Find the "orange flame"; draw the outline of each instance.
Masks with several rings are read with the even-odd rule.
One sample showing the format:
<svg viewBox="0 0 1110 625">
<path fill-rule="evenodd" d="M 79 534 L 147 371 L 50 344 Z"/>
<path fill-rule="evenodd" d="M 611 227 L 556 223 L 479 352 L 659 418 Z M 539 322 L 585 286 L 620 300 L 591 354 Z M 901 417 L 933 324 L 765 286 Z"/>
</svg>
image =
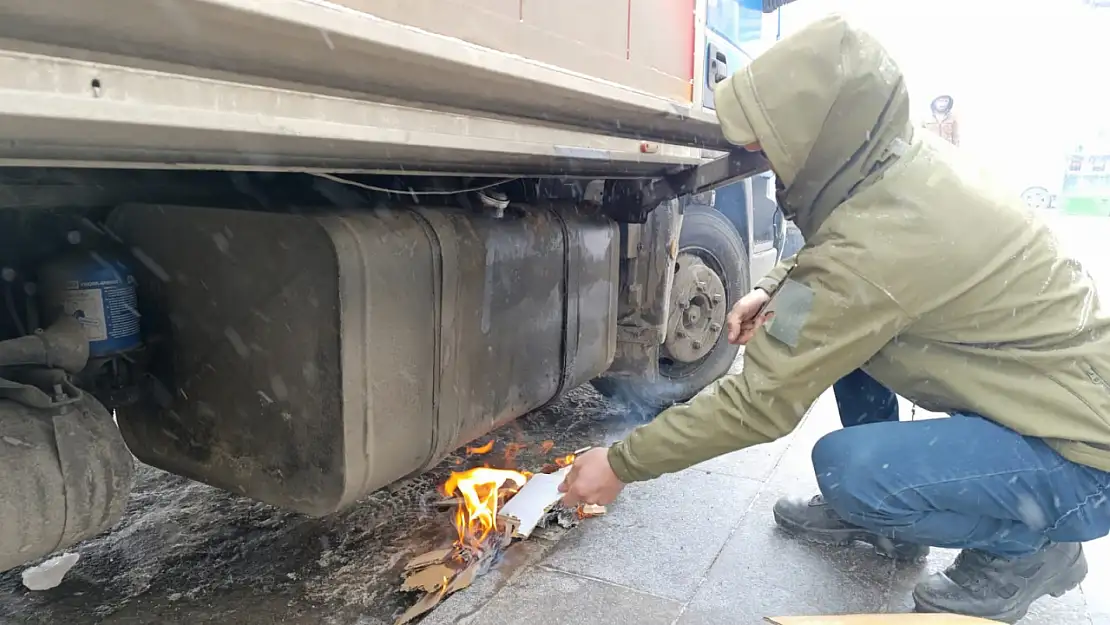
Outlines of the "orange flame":
<svg viewBox="0 0 1110 625">
<path fill-rule="evenodd" d="M 555 458 L 555 464 L 561 468 L 571 465 L 575 461 L 576 455 L 572 453 L 560 458 Z"/>
<path fill-rule="evenodd" d="M 522 487 L 527 479 L 525 475 L 517 471 L 479 467 L 460 473 L 453 473 L 444 485 L 444 490 L 448 496 L 454 496 L 457 490 L 461 499 L 455 515 L 455 526 L 458 533 L 457 546 L 468 546 L 478 549 L 489 534 L 496 526 L 500 489 L 510 481 L 517 488 Z"/>
<path fill-rule="evenodd" d="M 476 454 L 478 455 L 485 454 L 491 451 L 494 445 L 494 441 L 490 439 L 490 441 L 483 445 L 476 447 L 466 447 L 466 454 Z"/>
</svg>

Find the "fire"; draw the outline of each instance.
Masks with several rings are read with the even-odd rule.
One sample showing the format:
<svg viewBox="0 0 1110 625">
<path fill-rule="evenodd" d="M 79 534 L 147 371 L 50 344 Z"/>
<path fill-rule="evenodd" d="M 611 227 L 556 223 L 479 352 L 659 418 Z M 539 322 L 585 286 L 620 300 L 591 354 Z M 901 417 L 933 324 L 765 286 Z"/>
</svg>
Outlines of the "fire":
<svg viewBox="0 0 1110 625">
<path fill-rule="evenodd" d="M 572 453 L 560 458 L 555 458 L 555 463 L 558 467 L 562 468 L 573 464 L 576 457 L 576 455 Z"/>
<path fill-rule="evenodd" d="M 466 447 L 466 454 L 474 454 L 478 455 L 485 454 L 491 451 L 494 445 L 494 441 L 490 439 L 490 441 L 483 445 L 476 447 Z"/>
<path fill-rule="evenodd" d="M 453 473 L 444 485 L 444 490 L 448 496 L 455 496 L 456 491 L 461 499 L 457 508 L 454 522 L 458 535 L 457 546 L 467 546 L 478 549 L 489 533 L 495 529 L 499 499 L 502 487 L 510 483 L 517 489 L 523 486 L 527 479 L 526 475 L 516 471 L 483 467 L 478 467 L 464 472 Z"/>
</svg>

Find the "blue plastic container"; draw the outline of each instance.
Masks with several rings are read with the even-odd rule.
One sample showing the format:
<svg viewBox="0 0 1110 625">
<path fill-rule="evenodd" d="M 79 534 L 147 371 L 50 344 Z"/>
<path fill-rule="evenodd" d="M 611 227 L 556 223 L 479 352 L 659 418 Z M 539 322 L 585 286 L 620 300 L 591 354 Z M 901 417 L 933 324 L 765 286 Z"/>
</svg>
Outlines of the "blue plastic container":
<svg viewBox="0 0 1110 625">
<path fill-rule="evenodd" d="M 46 309 L 45 319 L 52 320 L 63 314 L 75 317 L 84 327 L 90 341 L 90 357 L 108 357 L 141 347 L 140 316 L 137 307 L 136 281 L 133 272 L 123 260 L 108 253 L 92 250 L 82 250 L 43 266 L 39 272 L 40 289 Z"/>
</svg>

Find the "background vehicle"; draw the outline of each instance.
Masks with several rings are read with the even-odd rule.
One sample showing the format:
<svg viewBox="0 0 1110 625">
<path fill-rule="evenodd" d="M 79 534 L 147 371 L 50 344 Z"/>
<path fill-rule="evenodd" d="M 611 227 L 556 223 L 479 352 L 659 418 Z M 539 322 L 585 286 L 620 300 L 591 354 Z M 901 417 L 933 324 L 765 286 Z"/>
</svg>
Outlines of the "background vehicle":
<svg viewBox="0 0 1110 625">
<path fill-rule="evenodd" d="M 118 520 L 130 487 L 131 453 L 151 465 L 305 514 L 326 515 L 389 483 L 430 467 L 452 449 L 589 381 L 654 405 L 685 398 L 726 371 L 737 353 L 721 333 L 728 308 L 776 261 L 785 232 L 774 205 L 771 179 L 759 155 L 728 150 L 706 95 L 708 87 L 740 64 L 722 59 L 706 34 L 706 1 L 608 2 L 456 1 L 183 0 L 167 4 L 135 0 L 0 0 L 0 248 L 4 302 L 0 330 L 0 492 L 4 492 L 0 569 L 7 569 L 96 533 Z M 746 16 L 770 8 L 716 0 Z"/>
<path fill-rule="evenodd" d="M 1110 129 L 1102 129 L 1091 133 L 1091 139 L 1081 145 L 1077 145 L 1067 156 L 1067 166 L 1058 203 L 1064 214 L 1095 216 L 1110 216 L 1110 174 L 1107 170 L 1110 159 Z"/>
</svg>

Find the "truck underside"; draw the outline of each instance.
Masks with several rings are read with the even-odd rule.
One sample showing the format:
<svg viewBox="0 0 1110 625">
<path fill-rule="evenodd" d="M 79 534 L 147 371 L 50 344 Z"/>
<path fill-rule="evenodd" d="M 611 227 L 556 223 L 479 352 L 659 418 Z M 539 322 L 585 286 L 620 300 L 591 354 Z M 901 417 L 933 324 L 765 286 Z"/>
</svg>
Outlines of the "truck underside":
<svg viewBox="0 0 1110 625">
<path fill-rule="evenodd" d="M 730 153 L 710 110 L 337 5 L 315 0 L 185 0 L 176 2 L 1 0 L 0 13 L 0 298 L 0 434 L 7 447 L 0 456 L 6 505 L 0 523 L 15 530 L 0 545 L 0 571 L 97 533 L 117 520 L 129 491 L 131 455 L 161 468 L 306 514 L 326 515 L 399 478 L 427 469 L 454 448 L 587 382 L 649 406 L 682 399 L 726 371 L 736 352 L 721 332 L 726 309 L 749 288 L 751 190 L 739 214 L 714 211 L 712 191 L 768 168 L 756 153 Z"/>
</svg>

